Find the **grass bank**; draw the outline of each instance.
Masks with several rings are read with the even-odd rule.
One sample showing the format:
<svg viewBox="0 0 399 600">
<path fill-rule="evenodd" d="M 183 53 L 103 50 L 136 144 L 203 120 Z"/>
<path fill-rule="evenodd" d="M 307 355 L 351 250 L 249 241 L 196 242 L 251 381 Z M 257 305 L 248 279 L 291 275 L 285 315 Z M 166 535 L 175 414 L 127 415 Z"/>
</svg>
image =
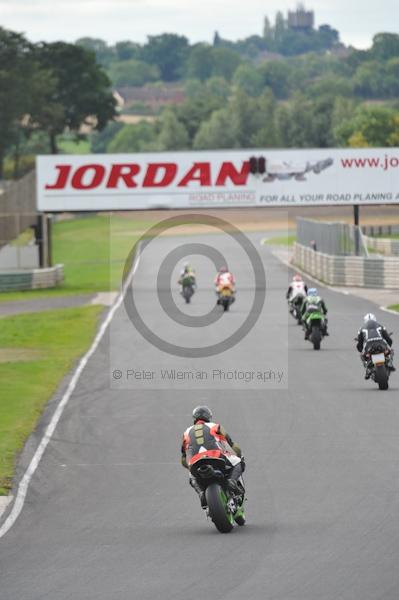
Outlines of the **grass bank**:
<svg viewBox="0 0 399 600">
<path fill-rule="evenodd" d="M 15 300 L 90 293 L 118 289 L 120 284 L 124 265 L 126 258 L 137 239 L 151 226 L 150 222 L 139 221 L 132 218 L 119 216 L 95 216 L 86 217 L 56 222 L 53 227 L 53 263 L 64 263 L 65 280 L 63 285 L 55 289 L 45 290 L 36 290 L 21 292 L 6 292 L 0 293 L 0 301 L 11 301 Z"/>
<path fill-rule="evenodd" d="M 29 313 L 1 319 L 0 352 L 0 495 L 7 494 L 11 486 L 16 459 L 30 433 L 34 430 L 46 403 L 55 391 L 60 382 L 76 361 L 88 348 L 93 338 L 102 308 L 98 305 L 78 308 L 47 311 L 43 313 Z"/>
<path fill-rule="evenodd" d="M 283 236 L 279 236 L 268 238 L 264 240 L 264 243 L 270 245 L 279 245 L 292 246 L 296 241 L 296 235 L 287 235 Z"/>
</svg>

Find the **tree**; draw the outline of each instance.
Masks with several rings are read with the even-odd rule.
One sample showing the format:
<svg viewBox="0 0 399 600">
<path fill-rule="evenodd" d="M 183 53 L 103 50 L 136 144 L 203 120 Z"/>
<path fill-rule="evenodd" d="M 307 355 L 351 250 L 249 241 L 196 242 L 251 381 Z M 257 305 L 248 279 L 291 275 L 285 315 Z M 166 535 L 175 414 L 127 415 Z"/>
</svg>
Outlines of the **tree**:
<svg viewBox="0 0 399 600">
<path fill-rule="evenodd" d="M 208 120 L 212 112 L 222 107 L 225 103 L 224 99 L 219 96 L 209 94 L 207 88 L 202 85 L 201 89 L 196 97 L 187 99 L 186 101 L 175 109 L 178 120 L 183 124 L 189 136 L 190 141 L 192 142 L 198 130 L 203 122 Z"/>
<path fill-rule="evenodd" d="M 154 36 L 149 36 L 148 41 L 142 49 L 142 59 L 148 63 L 157 65 L 160 70 L 162 80 L 167 81 L 173 81 L 179 79 L 182 75 L 189 51 L 188 38 L 174 34 L 166 34 Z"/>
<path fill-rule="evenodd" d="M 276 110 L 276 122 L 277 134 L 284 147 L 290 147 L 303 148 L 315 146 L 312 107 L 311 103 L 301 94 L 297 92 L 287 106 L 280 105 Z"/>
<path fill-rule="evenodd" d="M 34 95 L 31 88 L 35 80 L 41 79 L 42 84 L 45 75 L 34 61 L 32 55 L 32 46 L 23 35 L 0 28 L 0 180 L 3 175 L 3 163 L 6 152 L 14 143 L 19 144 L 22 125 L 22 119 L 33 110 L 33 106 L 37 98 L 37 91 L 41 87 L 36 85 Z"/>
<path fill-rule="evenodd" d="M 275 60 L 271 61 L 268 61 L 262 64 L 259 68 L 259 72 L 263 79 L 263 87 L 270 87 L 277 98 L 283 99 L 288 97 L 290 89 L 290 79 L 292 70 L 288 63 L 282 60 Z"/>
<path fill-rule="evenodd" d="M 230 81 L 236 69 L 241 61 L 239 54 L 235 51 L 231 49 L 222 47 L 212 48 L 212 75 L 222 77 L 228 81 Z"/>
<path fill-rule="evenodd" d="M 112 121 L 100 132 L 93 132 L 90 137 L 91 147 L 92 152 L 97 153 L 106 153 L 108 146 L 117 134 L 124 126 L 120 121 Z"/>
<path fill-rule="evenodd" d="M 221 100 L 226 101 L 230 95 L 231 91 L 228 83 L 223 77 L 213 76 L 206 81 L 205 88 L 205 94 L 209 97 L 210 102 L 212 98 L 216 98 Z"/>
<path fill-rule="evenodd" d="M 272 43 L 273 39 L 273 29 L 271 25 L 270 21 L 267 16 L 264 17 L 263 32 L 263 37 L 267 42 Z"/>
<path fill-rule="evenodd" d="M 191 50 L 187 60 L 186 69 L 187 77 L 193 79 L 197 79 L 203 82 L 211 76 L 213 68 L 213 58 L 212 47 L 206 44 L 201 43 L 195 45 Z"/>
<path fill-rule="evenodd" d="M 125 41 L 117 42 L 115 45 L 115 50 L 118 60 L 123 61 L 133 59 L 140 59 L 141 47 L 139 44 L 126 40 Z"/>
<path fill-rule="evenodd" d="M 35 55 L 40 65 L 52 75 L 56 83 L 55 88 L 47 91 L 45 106 L 32 112 L 32 121 L 40 128 L 48 132 L 52 153 L 58 153 L 56 137 L 67 128 L 78 136 L 82 125 L 91 125 L 97 130 L 102 130 L 110 120 L 114 118 L 116 114 L 115 108 L 116 102 L 109 88 L 110 82 L 103 70 L 96 62 L 94 54 L 82 47 L 61 42 L 47 44 L 43 43 L 37 47 Z"/>
<path fill-rule="evenodd" d="M 213 149 L 232 148 L 237 147 L 237 145 L 234 131 L 232 126 L 230 113 L 228 109 L 220 109 L 220 110 L 213 112 L 209 120 L 203 122 L 200 127 L 194 139 L 193 148 L 198 150 L 207 149 Z"/>
<path fill-rule="evenodd" d="M 276 101 L 270 89 L 264 92 L 257 100 L 257 121 L 254 127 L 254 132 L 252 136 L 251 143 L 252 147 L 279 147 L 279 140 L 277 135 L 275 119 Z"/>
<path fill-rule="evenodd" d="M 352 119 L 346 121 L 336 128 L 335 136 L 342 142 L 342 145 L 353 145 L 360 142 L 362 146 L 366 144 L 373 147 L 397 146 L 399 138 L 399 112 L 391 108 L 380 106 L 371 106 L 363 105 L 358 107 Z"/>
<path fill-rule="evenodd" d="M 275 50 L 279 50 L 284 40 L 284 36 L 286 29 L 286 24 L 283 13 L 281 11 L 277 11 L 275 19 L 274 34 L 274 38 Z"/>
<path fill-rule="evenodd" d="M 250 97 L 244 92 L 244 91 L 237 89 L 229 104 L 229 108 L 231 119 L 231 127 L 235 134 L 236 146 L 242 148 L 251 147 L 252 143 L 252 137 L 259 127 L 259 113 L 257 109 L 257 104 L 256 100 Z"/>
<path fill-rule="evenodd" d="M 233 84 L 244 91 L 247 95 L 254 97 L 259 96 L 264 86 L 264 82 L 261 72 L 252 65 L 247 63 L 239 65 L 234 74 L 233 80 Z"/>
<path fill-rule="evenodd" d="M 160 150 L 178 150 L 187 149 L 189 146 L 189 137 L 186 129 L 182 123 L 177 118 L 174 112 L 170 109 L 165 109 L 162 114 L 160 121 L 160 132 L 157 140 L 158 146 Z"/>
<path fill-rule="evenodd" d="M 332 98 L 337 96 L 348 97 L 353 97 L 353 83 L 349 78 L 339 77 L 332 75 L 326 75 L 324 78 L 317 79 L 306 88 L 306 92 L 307 96 L 316 99 L 325 96 Z"/>
<path fill-rule="evenodd" d="M 80 46 L 95 53 L 97 61 L 103 66 L 107 66 L 111 61 L 115 59 L 115 53 L 113 48 L 108 46 L 106 42 L 99 38 L 84 37 L 76 40 L 76 45 Z"/>
<path fill-rule="evenodd" d="M 107 147 L 107 152 L 111 153 L 126 152 L 141 152 L 146 150 L 154 144 L 156 140 L 156 132 L 153 124 L 145 121 L 140 121 L 139 123 L 132 125 L 124 125 L 110 141 Z"/>
<path fill-rule="evenodd" d="M 386 60 L 395 57 L 399 57 L 399 35 L 392 33 L 378 33 L 373 38 L 373 44 L 370 53 L 378 60 Z"/>
</svg>

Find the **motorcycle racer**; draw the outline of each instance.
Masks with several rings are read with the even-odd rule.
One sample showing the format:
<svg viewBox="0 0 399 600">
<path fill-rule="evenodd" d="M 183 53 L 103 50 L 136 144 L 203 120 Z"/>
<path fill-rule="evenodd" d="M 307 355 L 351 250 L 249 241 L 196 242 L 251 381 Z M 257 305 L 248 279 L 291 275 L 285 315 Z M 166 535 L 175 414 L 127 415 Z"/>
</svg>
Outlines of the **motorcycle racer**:
<svg viewBox="0 0 399 600">
<path fill-rule="evenodd" d="M 193 425 L 187 428 L 183 435 L 181 450 L 181 462 L 184 467 L 190 470 L 190 484 L 199 495 L 202 509 L 207 507 L 205 493 L 201 486 L 199 481 L 191 474 L 191 468 L 195 463 L 203 458 L 217 458 L 224 457 L 227 462 L 232 468 L 229 475 L 228 483 L 228 487 L 231 492 L 240 495 L 244 495 L 244 488 L 241 476 L 245 468 L 245 464 L 242 455 L 240 447 L 236 444 L 222 426 L 212 421 L 212 411 L 206 406 L 197 406 L 193 411 Z"/>
<path fill-rule="evenodd" d="M 286 294 L 286 297 L 289 302 L 293 302 L 298 296 L 303 297 L 307 295 L 308 289 L 307 285 L 305 283 L 302 278 L 299 274 L 295 274 L 290 284 Z"/>
<path fill-rule="evenodd" d="M 307 295 L 304 300 L 301 309 L 301 317 L 305 332 L 305 340 L 309 339 L 310 332 L 307 320 L 313 310 L 321 311 L 320 312 L 324 317 L 324 322 L 323 335 L 328 336 L 327 325 L 328 322 L 326 316 L 328 311 L 325 303 L 323 299 L 319 296 L 316 288 L 309 288 Z"/>
<path fill-rule="evenodd" d="M 363 364 L 366 370 L 365 379 L 369 379 L 371 375 L 371 371 L 368 367 L 368 362 L 366 358 L 367 349 L 372 342 L 383 340 L 387 345 L 391 351 L 389 357 L 389 362 L 388 367 L 392 372 L 396 371 L 392 361 L 393 353 L 392 346 L 393 342 L 385 327 L 378 322 L 375 315 L 372 313 L 367 313 L 364 317 L 364 322 L 363 327 L 359 329 L 357 336 L 355 339 L 357 343 L 356 346 Z"/>
<path fill-rule="evenodd" d="M 220 287 L 225 285 L 230 287 L 231 285 L 234 290 L 236 282 L 234 275 L 228 270 L 227 266 L 222 266 L 219 270 L 215 278 L 214 283 L 217 289 Z"/>
<path fill-rule="evenodd" d="M 183 285 L 184 280 L 187 279 L 191 280 L 192 285 L 195 286 L 196 279 L 196 275 L 194 270 L 190 264 L 186 262 L 183 266 L 183 269 L 180 274 L 180 279 L 179 277 L 178 283 L 179 285 Z"/>
</svg>

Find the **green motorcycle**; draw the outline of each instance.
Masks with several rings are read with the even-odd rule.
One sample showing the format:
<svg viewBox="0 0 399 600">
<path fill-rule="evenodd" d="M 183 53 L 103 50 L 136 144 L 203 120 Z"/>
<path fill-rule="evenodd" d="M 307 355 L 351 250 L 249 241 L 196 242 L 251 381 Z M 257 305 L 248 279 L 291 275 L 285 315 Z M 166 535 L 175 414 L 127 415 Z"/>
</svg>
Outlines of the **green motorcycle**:
<svg viewBox="0 0 399 600">
<path fill-rule="evenodd" d="M 327 320 L 320 307 L 321 298 L 315 297 L 307 304 L 305 313 L 303 316 L 303 321 L 306 337 L 313 345 L 314 350 L 320 350 L 322 338 L 326 335 L 327 325 Z"/>
<path fill-rule="evenodd" d="M 192 466 L 190 470 L 205 491 L 205 496 L 207 504 L 207 513 L 211 518 L 218 531 L 222 533 L 229 533 L 233 528 L 235 523 L 240 526 L 245 525 L 245 514 L 244 510 L 245 492 L 234 494 L 230 491 L 227 484 L 229 471 L 231 468 L 225 460 L 221 458 L 205 458 L 198 461 Z"/>
<path fill-rule="evenodd" d="M 192 275 L 185 275 L 182 279 L 181 281 L 182 289 L 181 293 L 186 303 L 190 303 L 192 297 L 195 291 L 195 287 L 196 281 L 194 276 Z"/>
</svg>

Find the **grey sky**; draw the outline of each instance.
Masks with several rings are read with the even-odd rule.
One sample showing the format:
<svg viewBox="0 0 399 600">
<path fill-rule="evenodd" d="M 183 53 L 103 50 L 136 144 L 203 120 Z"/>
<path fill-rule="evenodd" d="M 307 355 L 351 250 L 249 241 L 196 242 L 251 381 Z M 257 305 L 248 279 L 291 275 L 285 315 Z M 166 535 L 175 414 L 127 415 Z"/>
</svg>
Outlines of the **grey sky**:
<svg viewBox="0 0 399 600">
<path fill-rule="evenodd" d="M 71 42 L 83 36 L 99 37 L 110 43 L 126 39 L 143 43 L 148 35 L 170 32 L 186 35 L 190 41 L 212 41 L 214 31 L 218 30 L 222 37 L 234 40 L 262 32 L 263 19 L 266 14 L 273 22 L 277 10 L 285 11 L 296 8 L 297 0 L 7 0 L 0 0 L 0 26 L 23 32 L 33 41 L 53 41 L 59 39 Z M 399 20 L 399 0 L 312 0 L 304 4 L 315 11 L 316 25 L 327 23 L 340 31 L 342 42 L 361 48 L 369 47 L 374 34 L 383 31 L 398 32 Z"/>
</svg>

